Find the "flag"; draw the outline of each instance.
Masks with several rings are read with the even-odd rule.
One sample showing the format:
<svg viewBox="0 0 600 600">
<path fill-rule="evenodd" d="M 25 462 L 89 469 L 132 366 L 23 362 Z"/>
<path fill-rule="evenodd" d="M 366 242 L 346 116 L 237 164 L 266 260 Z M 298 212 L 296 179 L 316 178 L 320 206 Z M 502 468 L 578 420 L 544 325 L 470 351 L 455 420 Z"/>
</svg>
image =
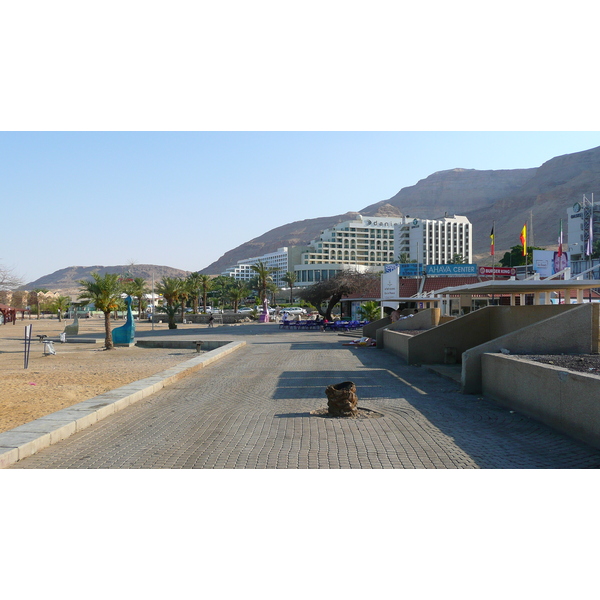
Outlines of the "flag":
<svg viewBox="0 0 600 600">
<path fill-rule="evenodd" d="M 593 249 L 593 214 L 594 213 L 590 214 L 589 223 L 589 235 L 587 243 L 586 254 L 589 256 L 591 256 Z"/>
<path fill-rule="evenodd" d="M 523 256 L 527 256 L 526 240 L 527 242 L 527 228 L 526 223 L 525 223 L 521 231 L 520 236 L 520 240 L 522 244 L 523 248 Z"/>
<path fill-rule="evenodd" d="M 561 257 L 563 253 L 563 237 L 562 218 L 560 221 L 559 235 L 558 240 L 558 257 Z"/>
<path fill-rule="evenodd" d="M 491 244 L 490 253 L 493 257 L 495 253 L 495 224 L 492 228 L 490 235 L 491 240 Z"/>
</svg>

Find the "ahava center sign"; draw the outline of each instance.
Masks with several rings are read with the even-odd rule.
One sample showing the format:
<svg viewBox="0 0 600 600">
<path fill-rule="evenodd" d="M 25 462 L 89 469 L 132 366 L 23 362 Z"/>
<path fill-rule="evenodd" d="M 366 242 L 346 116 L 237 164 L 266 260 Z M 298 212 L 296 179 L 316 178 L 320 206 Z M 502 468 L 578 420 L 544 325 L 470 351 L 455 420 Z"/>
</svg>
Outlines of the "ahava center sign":
<svg viewBox="0 0 600 600">
<path fill-rule="evenodd" d="M 426 266 L 426 274 L 429 275 L 458 276 L 477 276 L 477 264 L 435 264 Z"/>
</svg>

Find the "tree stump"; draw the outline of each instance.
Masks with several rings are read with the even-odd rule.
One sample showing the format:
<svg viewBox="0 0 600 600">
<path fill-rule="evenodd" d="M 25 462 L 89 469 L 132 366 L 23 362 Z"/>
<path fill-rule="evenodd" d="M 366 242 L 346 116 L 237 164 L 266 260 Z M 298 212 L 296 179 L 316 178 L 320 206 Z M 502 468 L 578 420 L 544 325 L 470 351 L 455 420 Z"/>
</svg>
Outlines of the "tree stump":
<svg viewBox="0 0 600 600">
<path fill-rule="evenodd" d="M 352 417 L 356 416 L 358 412 L 357 404 L 358 400 L 356 393 L 356 387 L 353 382 L 349 381 L 342 383 L 328 386 L 325 391 L 328 399 L 328 413 L 333 416 Z"/>
</svg>

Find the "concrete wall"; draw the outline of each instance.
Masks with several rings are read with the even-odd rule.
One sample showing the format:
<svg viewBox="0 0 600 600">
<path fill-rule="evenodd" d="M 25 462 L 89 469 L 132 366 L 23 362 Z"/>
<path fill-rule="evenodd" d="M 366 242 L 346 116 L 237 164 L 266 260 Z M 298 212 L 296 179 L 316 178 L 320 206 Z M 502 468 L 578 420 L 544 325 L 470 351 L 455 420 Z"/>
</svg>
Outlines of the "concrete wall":
<svg viewBox="0 0 600 600">
<path fill-rule="evenodd" d="M 167 340 L 155 339 L 153 340 L 138 340 L 135 345 L 144 348 L 162 348 L 185 349 L 196 349 L 196 340 Z M 198 340 L 202 342 L 201 351 L 211 351 L 233 342 L 230 341 L 223 341 L 208 339 Z"/>
<path fill-rule="evenodd" d="M 375 321 L 370 323 L 362 328 L 363 336 L 372 338 L 376 338 L 376 332 L 383 327 L 387 326 L 391 324 L 391 319 L 387 316 Z"/>
<path fill-rule="evenodd" d="M 441 309 L 437 308 L 431 309 L 421 309 L 418 313 L 410 312 L 407 318 L 398 320 L 390 325 L 387 329 L 393 331 L 422 330 L 426 330 L 438 326 L 441 316 Z"/>
<path fill-rule="evenodd" d="M 402 357 L 410 364 L 444 364 L 450 352 L 457 357 L 458 363 L 463 353 L 490 340 L 552 316 L 574 309 L 577 305 L 542 305 L 538 306 L 489 306 L 444 323 L 439 326 L 414 336 L 409 345 L 407 355 Z M 385 331 L 383 335 L 383 347 L 387 349 L 391 345 L 397 346 L 391 339 L 391 332 Z"/>
<path fill-rule="evenodd" d="M 465 393 L 479 393 L 482 387 L 482 375 L 481 358 L 484 353 L 498 352 L 503 348 L 515 354 L 591 353 L 598 352 L 598 338 L 600 334 L 600 305 L 588 304 L 570 305 L 570 310 L 554 311 L 554 316 L 526 326 L 522 326 L 525 321 L 520 314 L 520 309 L 535 308 L 539 307 L 499 307 L 513 309 L 515 325 L 522 325 L 519 329 L 495 338 L 464 351 L 462 358 L 461 389 Z M 498 321 L 490 324 L 490 332 L 499 332 L 513 326 L 505 311 L 501 311 Z M 548 311 L 534 311 L 536 316 L 549 314 Z M 562 308 L 550 306 L 540 308 Z"/>
<path fill-rule="evenodd" d="M 386 329 L 378 329 L 376 337 L 377 349 L 384 348 L 386 352 L 393 354 L 408 362 L 407 359 L 409 352 L 409 342 L 411 342 L 413 338 L 410 334 L 394 331 L 390 331 Z"/>
<path fill-rule="evenodd" d="M 395 331 L 428 329 L 438 325 L 441 318 L 441 310 L 438 308 L 433 309 L 421 309 L 418 313 L 414 313 L 414 309 L 408 311 L 406 315 L 411 314 L 414 316 L 397 321 L 393 323 L 389 317 L 385 317 L 368 325 L 363 328 L 363 335 L 377 340 L 377 348 L 383 347 L 382 329 Z"/>
<path fill-rule="evenodd" d="M 253 323 L 258 321 L 252 320 L 247 313 L 224 313 L 219 315 L 215 315 L 215 318 L 222 317 L 224 324 L 233 324 L 241 322 L 246 322 L 250 319 Z M 185 317 L 186 323 L 203 324 L 208 324 L 209 314 L 198 314 L 186 313 Z M 168 317 L 166 313 L 161 313 L 157 312 L 154 317 L 154 322 L 157 323 L 161 320 L 164 324 L 168 322 Z M 175 323 L 182 323 L 180 311 L 175 317 Z"/>
<path fill-rule="evenodd" d="M 501 354 L 485 354 L 481 357 L 482 369 L 482 386 L 484 395 L 508 408 L 515 410 L 544 423 L 564 433 L 596 447 L 600 449 L 600 376 L 568 371 L 561 368 Z"/>
</svg>

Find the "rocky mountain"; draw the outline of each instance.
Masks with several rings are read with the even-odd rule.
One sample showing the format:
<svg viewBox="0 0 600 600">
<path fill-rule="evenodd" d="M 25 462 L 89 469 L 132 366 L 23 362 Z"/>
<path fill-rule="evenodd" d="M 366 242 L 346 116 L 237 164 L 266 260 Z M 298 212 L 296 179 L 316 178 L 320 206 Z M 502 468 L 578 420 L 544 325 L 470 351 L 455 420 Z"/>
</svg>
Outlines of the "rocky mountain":
<svg viewBox="0 0 600 600">
<path fill-rule="evenodd" d="M 91 273 L 96 272 L 102 275 L 109 273 L 122 273 L 124 276 L 128 274 L 133 277 L 142 277 L 148 282 L 152 281 L 152 277 L 157 282 L 163 277 L 186 277 L 190 272 L 166 266 L 139 264 L 132 265 L 104 266 L 98 265 L 85 267 L 81 266 L 68 267 L 42 277 L 19 288 L 29 290 L 43 288 L 53 291 L 59 290 L 66 294 L 73 294 L 79 291 L 78 281 L 84 279 L 92 279 Z"/>
<path fill-rule="evenodd" d="M 458 168 L 437 172 L 411 186 L 402 189 L 393 197 L 367 206 L 358 212 L 365 216 L 399 216 L 403 214 L 421 218 L 441 218 L 444 214 L 468 216 L 473 225 L 473 259 L 484 263 L 489 262 L 489 236 L 494 220 L 496 228 L 496 251 L 498 255 L 519 243 L 519 234 L 524 223 L 532 221 L 529 231 L 529 244 L 549 248 L 557 244 L 559 220 L 566 218 L 566 209 L 576 201 L 581 201 L 583 194 L 596 193 L 600 200 L 600 147 L 556 157 L 535 168 L 508 170 L 479 170 Z M 355 211 L 340 215 L 303 220 L 278 227 L 227 252 L 215 262 L 203 269 L 201 273 L 218 274 L 239 260 L 272 252 L 283 246 L 306 245 L 316 238 L 323 229 L 356 216 Z"/>
</svg>

